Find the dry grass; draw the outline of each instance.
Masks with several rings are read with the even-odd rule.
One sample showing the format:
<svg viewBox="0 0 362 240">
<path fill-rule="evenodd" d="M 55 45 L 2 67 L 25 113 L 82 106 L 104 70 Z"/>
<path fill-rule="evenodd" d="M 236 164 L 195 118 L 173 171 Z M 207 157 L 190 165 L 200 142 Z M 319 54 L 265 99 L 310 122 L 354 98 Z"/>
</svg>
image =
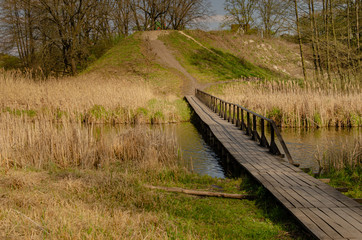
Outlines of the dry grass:
<svg viewBox="0 0 362 240">
<path fill-rule="evenodd" d="M 54 124 L 48 121 L 36 122 L 28 122 L 26 117 L 16 117 L 9 114 L 1 114 L 0 120 L 0 238 L 11 239 L 142 239 L 149 237 L 167 239 L 166 226 L 171 226 L 157 214 L 137 210 L 134 206 L 151 203 L 155 195 L 151 192 L 141 194 L 136 191 L 142 179 L 150 179 L 166 169 L 173 169 L 177 166 L 176 147 L 175 140 L 166 136 L 160 131 L 150 130 L 146 127 L 129 128 L 114 134 L 103 134 L 89 126 L 68 123 Z"/>
<path fill-rule="evenodd" d="M 84 126 L 80 123 L 74 123 L 64 122 L 56 124 L 50 121 L 42 121 L 28 122 L 26 116 L 20 117 L 15 117 L 8 113 L 0 115 L 0 166 L 8 168 L 13 167 L 18 167 L 23 168 L 27 166 L 32 166 L 38 168 L 47 168 L 53 164 L 58 167 L 63 168 L 77 167 L 86 168 L 103 166 L 108 166 L 112 163 L 119 161 L 130 161 L 133 163 L 141 161 L 143 166 L 148 167 L 152 163 L 149 159 L 156 160 L 163 163 L 169 162 L 169 156 L 173 156 L 176 151 L 175 140 L 169 139 L 160 133 L 148 130 L 144 127 L 134 129 L 124 130 L 117 134 L 103 134 L 101 130 L 95 129 L 94 125 Z"/>
<path fill-rule="evenodd" d="M 353 144 L 349 143 L 344 144 L 336 146 L 336 143 L 332 142 L 329 145 L 324 151 L 318 151 L 315 156 L 315 159 L 319 166 L 319 176 L 323 178 L 330 178 L 331 180 L 330 184 L 335 187 L 341 187 L 349 189 L 345 194 L 350 197 L 355 198 L 362 198 L 362 136 L 357 136 L 354 140 Z"/>
<path fill-rule="evenodd" d="M 355 138 L 353 144 L 349 143 L 344 144 L 337 146 L 332 142 L 330 143 L 328 148 L 322 152 L 318 151 L 316 154 L 315 158 L 318 163 L 321 172 L 330 173 L 330 172 L 341 171 L 359 172 L 361 170 L 362 158 L 362 136 L 360 136 Z"/>
<path fill-rule="evenodd" d="M 165 228 L 166 221 L 151 212 L 144 212 L 138 211 L 133 208 L 123 208 L 116 203 L 112 208 L 90 194 L 92 190 L 110 179 L 102 172 L 96 172 L 92 177 L 60 176 L 54 181 L 54 176 L 44 172 L 24 172 L 11 170 L 0 174 L 2 180 L 0 184 L 1 193 L 0 198 L 0 239 L 144 239 L 148 237 L 155 239 L 167 239 L 167 234 Z M 124 190 L 130 188 L 121 185 L 120 189 Z M 127 198 L 133 195 L 129 192 Z"/>
<path fill-rule="evenodd" d="M 11 112 L 18 115 L 25 113 L 28 115 L 36 115 L 35 118 L 46 120 L 65 120 L 74 122 L 81 121 L 91 123 L 125 123 L 142 122 L 146 123 L 155 122 L 175 122 L 187 120 L 187 112 L 184 113 L 186 106 L 175 94 L 161 95 L 157 93 L 157 89 L 140 78 L 130 76 L 124 77 L 117 77 L 111 76 L 105 77 L 95 73 L 60 79 L 50 79 L 46 81 L 35 81 L 28 76 L 15 72 L 6 72 L 0 70 L 0 107 L 3 112 Z"/>
<path fill-rule="evenodd" d="M 294 82 L 280 82 L 274 81 L 265 83 L 259 82 L 257 83 L 249 82 L 238 84 L 231 84 L 222 86 L 221 89 L 212 89 L 210 90 L 216 92 L 219 97 L 228 101 L 239 104 L 275 120 L 280 125 L 284 127 L 312 127 L 335 126 L 362 126 L 362 93 L 359 84 L 351 85 L 346 85 L 343 90 L 334 85 L 329 85 L 322 88 L 316 84 L 307 84 L 303 88 Z"/>
</svg>

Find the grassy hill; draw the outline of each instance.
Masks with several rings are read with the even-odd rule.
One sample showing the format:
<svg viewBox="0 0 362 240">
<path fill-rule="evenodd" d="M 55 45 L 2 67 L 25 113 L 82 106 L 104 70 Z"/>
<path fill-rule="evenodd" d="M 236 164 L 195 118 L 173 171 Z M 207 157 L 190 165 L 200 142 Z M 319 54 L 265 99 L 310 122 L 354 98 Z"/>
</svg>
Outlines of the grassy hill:
<svg viewBox="0 0 362 240">
<path fill-rule="evenodd" d="M 163 36 L 162 40 L 166 43 L 168 47 L 174 50 L 179 60 L 187 70 L 199 80 L 203 82 L 210 82 L 246 78 L 273 79 L 297 79 L 303 77 L 299 66 L 300 61 L 298 45 L 279 39 L 261 39 L 256 36 L 244 35 L 236 35 L 227 31 L 218 31 L 206 32 L 198 30 L 190 30 L 185 32 L 190 38 L 178 32 L 172 32 L 171 34 Z"/>
</svg>

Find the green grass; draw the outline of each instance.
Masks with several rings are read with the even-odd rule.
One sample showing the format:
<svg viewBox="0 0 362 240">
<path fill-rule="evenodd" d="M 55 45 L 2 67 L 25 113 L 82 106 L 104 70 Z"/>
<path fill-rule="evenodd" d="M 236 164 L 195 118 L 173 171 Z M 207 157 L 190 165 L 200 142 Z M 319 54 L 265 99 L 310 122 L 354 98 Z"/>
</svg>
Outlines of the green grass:
<svg viewBox="0 0 362 240">
<path fill-rule="evenodd" d="M 182 78 L 176 70 L 165 67 L 158 63 L 154 55 L 150 50 L 147 42 L 142 39 L 141 33 L 136 33 L 123 39 L 115 46 L 110 49 L 106 53 L 81 73 L 86 74 L 92 72 L 99 72 L 104 74 L 108 77 L 120 76 L 126 78 L 131 76 L 140 78 L 154 86 L 158 93 L 165 95 L 170 94 L 181 94 L 181 90 Z"/>
<path fill-rule="evenodd" d="M 132 35 L 121 40 L 117 45 L 113 47 L 109 50 L 101 57 L 88 67 L 82 74 L 92 71 L 103 69 L 107 69 L 112 68 L 116 70 L 120 69 L 133 72 L 137 71 L 139 64 L 144 68 L 144 57 L 141 52 L 141 40 L 137 35 Z M 141 74 L 142 72 L 140 71 L 135 73 Z"/>
<path fill-rule="evenodd" d="M 93 170 L 89 169 L 85 170 L 73 168 L 62 169 L 50 164 L 46 171 L 34 168 L 6 170 L 0 169 L 0 177 L 2 181 L 0 188 L 6 199 L 11 199 L 0 206 L 0 230 L 2 228 L 9 209 L 15 209 L 23 214 L 29 216 L 50 234 L 43 233 L 44 238 L 51 236 L 56 238 L 91 239 L 113 239 L 116 233 L 113 224 L 115 220 L 112 214 L 121 211 L 142 216 L 142 229 L 133 229 L 136 219 L 130 218 L 127 226 L 123 226 L 122 236 L 140 239 L 133 232 L 138 231 L 157 239 L 157 231 L 165 232 L 167 238 L 176 239 L 310 239 L 309 235 L 301 229 L 281 207 L 260 187 L 254 187 L 252 194 L 258 194 L 259 200 L 255 201 L 193 196 L 177 193 L 172 193 L 161 190 L 151 190 L 143 186 L 149 184 L 159 186 L 170 186 L 215 191 L 214 185 L 218 186 L 217 191 L 236 193 L 246 193 L 244 179 L 218 179 L 189 173 L 179 168 L 146 169 L 135 165 L 125 164 L 120 162 L 108 168 Z M 21 221 L 16 223 L 8 238 L 15 234 L 19 234 L 24 231 L 29 234 L 37 234 L 41 229 L 26 221 Z M 22 198 L 32 200 L 20 204 Z M 92 215 L 97 216 L 95 222 Z M 15 216 L 11 221 L 16 221 Z"/>
<path fill-rule="evenodd" d="M 35 117 L 37 115 L 37 111 L 35 110 L 29 109 L 31 110 L 17 109 L 13 109 L 9 107 L 5 107 L 2 111 L 3 113 L 7 112 L 11 114 L 16 116 L 20 116 L 25 115 L 29 117 Z"/>
<path fill-rule="evenodd" d="M 181 63 L 190 73 L 194 75 L 203 82 L 211 82 L 215 81 L 237 79 L 243 77 L 256 77 L 264 79 L 269 79 L 277 77 L 277 74 L 267 69 L 262 68 L 252 64 L 244 59 L 239 58 L 225 50 L 214 47 L 209 47 L 206 49 L 184 36 L 177 32 L 173 32 L 160 38 L 170 47 L 177 50 L 178 54 L 178 59 Z M 210 46 L 207 42 L 205 45 Z"/>
<path fill-rule="evenodd" d="M 337 188 L 347 188 L 349 192 L 342 193 L 349 197 L 354 198 L 362 198 L 362 169 L 361 167 L 357 167 L 357 168 L 352 170 L 352 169 L 347 168 L 342 170 L 336 170 L 326 173 L 320 175 L 319 178 L 329 178 L 330 180 L 329 185 L 330 185 Z"/>
</svg>

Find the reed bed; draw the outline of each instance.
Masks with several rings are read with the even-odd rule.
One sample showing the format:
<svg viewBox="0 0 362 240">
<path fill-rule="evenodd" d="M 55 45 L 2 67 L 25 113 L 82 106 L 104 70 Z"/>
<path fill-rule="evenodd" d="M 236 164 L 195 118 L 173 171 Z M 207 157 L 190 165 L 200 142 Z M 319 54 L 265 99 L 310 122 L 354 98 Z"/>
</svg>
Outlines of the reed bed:
<svg viewBox="0 0 362 240">
<path fill-rule="evenodd" d="M 330 185 L 337 187 L 347 188 L 348 191 L 345 194 L 350 197 L 355 198 L 362 198 L 362 136 L 357 136 L 354 140 L 353 144 L 344 144 L 337 146 L 332 142 L 326 149 L 322 151 L 318 151 L 315 156 L 315 159 L 319 166 L 319 172 L 318 176 L 324 178 L 330 178 Z"/>
<path fill-rule="evenodd" d="M 25 114 L 36 119 L 56 121 L 70 121 L 75 122 L 80 121 L 90 123 L 157 123 L 176 122 L 188 120 L 187 105 L 179 97 L 172 93 L 164 94 L 158 93 L 157 88 L 147 82 L 143 79 L 132 76 L 117 77 L 107 76 L 103 76 L 97 73 L 59 79 L 50 79 L 43 81 L 31 78 L 31 74 L 25 74 L 18 72 L 11 72 L 0 70 L 0 112 L 7 112 L 17 115 Z"/>
<path fill-rule="evenodd" d="M 317 83 L 308 83 L 301 87 L 298 83 L 291 81 L 287 82 L 281 81 L 269 81 L 267 82 L 243 82 L 245 83 L 223 85 L 220 89 L 210 89 L 219 97 L 228 101 L 239 104 L 256 112 L 275 120 L 278 125 L 284 127 L 324 127 L 328 126 L 347 127 L 362 126 L 362 93 L 360 84 L 347 84 L 342 87 L 335 84 L 328 84 L 320 85 Z"/>
<path fill-rule="evenodd" d="M 361 172 L 362 162 L 362 136 L 359 136 L 354 139 L 353 144 L 344 144 L 336 146 L 333 142 L 326 149 L 322 151 L 318 151 L 315 156 L 315 158 L 319 166 L 321 173 L 325 173 L 327 174 L 332 172 L 345 171 L 352 172 L 350 173 L 357 172 Z"/>
<path fill-rule="evenodd" d="M 7 168 L 18 167 L 22 168 L 31 166 L 40 169 L 47 169 L 53 165 L 60 168 L 67 168 L 78 167 L 82 169 L 104 167 L 116 162 L 128 162 L 131 164 L 139 164 L 146 168 L 153 165 L 164 164 L 172 165 L 175 161 L 175 155 L 177 151 L 175 139 L 167 137 L 164 133 L 155 130 L 151 131 L 145 127 L 140 126 L 123 130 L 116 134 L 104 133 L 93 125 L 83 125 L 80 123 L 72 123 L 66 122 L 58 123 L 54 123 L 50 121 L 29 121 L 27 116 L 17 117 L 8 113 L 0 115 L 0 166 Z"/>
</svg>

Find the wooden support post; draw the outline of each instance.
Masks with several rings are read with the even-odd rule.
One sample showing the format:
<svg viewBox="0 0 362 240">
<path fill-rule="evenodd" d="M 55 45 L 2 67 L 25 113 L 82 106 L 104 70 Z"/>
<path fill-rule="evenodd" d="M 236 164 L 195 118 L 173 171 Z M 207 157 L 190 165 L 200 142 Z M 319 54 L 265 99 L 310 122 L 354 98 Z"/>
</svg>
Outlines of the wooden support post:
<svg viewBox="0 0 362 240">
<path fill-rule="evenodd" d="M 219 108 L 218 113 L 220 117 L 221 115 L 222 109 L 221 104 L 221 100 L 219 100 Z"/>
<path fill-rule="evenodd" d="M 264 147 L 268 147 L 269 149 L 269 144 L 265 136 L 265 123 L 264 119 L 261 119 L 260 123 L 261 125 L 261 135 L 260 146 Z"/>
<path fill-rule="evenodd" d="M 244 116 L 244 111 L 245 110 L 241 109 L 241 127 L 240 125 L 242 131 L 243 130 L 247 130 L 245 129 Z"/>
<path fill-rule="evenodd" d="M 253 115 L 253 125 L 252 134 L 252 138 L 254 141 L 258 141 L 259 140 L 259 136 L 257 132 L 257 124 L 256 117 L 257 116 Z"/>
<path fill-rule="evenodd" d="M 252 132 L 251 128 L 251 125 L 250 114 L 251 113 L 247 112 L 247 122 L 246 131 L 246 135 L 251 136 L 251 130 Z"/>
<path fill-rule="evenodd" d="M 275 155 L 279 155 L 280 156 L 281 154 L 275 142 L 275 132 L 273 127 L 270 123 L 271 135 L 271 139 L 270 143 L 269 152 Z"/>
<path fill-rule="evenodd" d="M 233 105 L 233 113 L 232 124 L 233 124 L 237 123 L 235 121 L 236 107 L 237 106 Z"/>
<path fill-rule="evenodd" d="M 236 127 L 240 127 L 240 109 L 237 105 L 237 114 Z"/>
<path fill-rule="evenodd" d="M 224 120 L 227 120 L 227 105 L 225 101 L 224 104 Z"/>
</svg>

